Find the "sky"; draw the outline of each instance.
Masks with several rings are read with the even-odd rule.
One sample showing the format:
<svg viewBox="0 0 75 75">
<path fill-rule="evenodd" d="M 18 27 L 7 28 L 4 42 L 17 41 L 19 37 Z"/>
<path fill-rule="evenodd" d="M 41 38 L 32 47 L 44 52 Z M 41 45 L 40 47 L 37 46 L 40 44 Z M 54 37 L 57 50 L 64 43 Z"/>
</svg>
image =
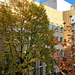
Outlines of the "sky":
<svg viewBox="0 0 75 75">
<path fill-rule="evenodd" d="M 41 2 L 48 1 L 46 0 L 35 0 L 33 1 Z"/>
<path fill-rule="evenodd" d="M 75 5 L 75 0 L 64 0 L 66 1 L 73 5 Z"/>
<path fill-rule="evenodd" d="M 66 1 L 73 5 L 75 5 L 75 0 L 64 0 Z M 45 1 L 47 0 L 41 0 L 39 1 L 41 2 Z M 5 2 L 4 1 L 6 0 L 0 0 L 1 1 Z M 35 0 L 33 1 L 38 1 L 40 0 Z"/>
<path fill-rule="evenodd" d="M 75 5 L 75 0 L 64 0 L 73 5 Z M 48 1 L 46 0 L 35 0 L 33 1 L 41 2 Z"/>
</svg>

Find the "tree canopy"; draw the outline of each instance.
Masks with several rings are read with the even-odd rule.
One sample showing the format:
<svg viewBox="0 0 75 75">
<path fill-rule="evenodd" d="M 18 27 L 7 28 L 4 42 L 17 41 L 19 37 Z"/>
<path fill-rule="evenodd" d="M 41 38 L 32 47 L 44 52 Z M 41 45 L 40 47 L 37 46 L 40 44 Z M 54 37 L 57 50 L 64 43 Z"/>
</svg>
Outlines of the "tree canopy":
<svg viewBox="0 0 75 75">
<path fill-rule="evenodd" d="M 54 61 L 53 57 L 51 56 L 55 51 L 55 47 L 54 49 L 55 43 L 53 41 L 54 37 L 53 35 L 53 31 L 48 29 L 50 28 L 49 27 L 50 23 L 48 18 L 47 17 L 46 10 L 45 10 L 43 5 L 42 4 L 36 5 L 35 2 L 29 2 L 26 0 L 21 1 L 17 0 L 13 0 L 12 2 L 11 0 L 11 5 L 5 4 L 1 4 L 0 7 L 0 33 L 1 37 L 0 40 L 1 44 L 0 45 L 0 72 L 8 75 L 9 74 L 10 74 L 14 71 L 19 73 L 18 75 L 23 72 L 26 74 L 27 74 L 31 71 L 35 69 L 36 69 L 35 64 L 33 64 L 37 61 L 40 61 L 47 64 L 50 69 L 52 69 L 52 61 Z"/>
</svg>

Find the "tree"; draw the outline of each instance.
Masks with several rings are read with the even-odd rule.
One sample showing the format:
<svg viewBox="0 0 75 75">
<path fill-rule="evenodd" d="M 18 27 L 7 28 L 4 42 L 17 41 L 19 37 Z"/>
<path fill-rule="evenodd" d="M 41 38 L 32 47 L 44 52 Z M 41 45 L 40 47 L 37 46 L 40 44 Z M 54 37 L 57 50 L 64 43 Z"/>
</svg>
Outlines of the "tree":
<svg viewBox="0 0 75 75">
<path fill-rule="evenodd" d="M 53 31 L 51 30 L 49 30 L 49 19 L 47 18 L 46 11 L 44 8 L 44 6 L 42 4 L 36 5 L 35 2 L 29 2 L 26 0 L 21 1 L 17 0 L 13 0 L 12 2 L 11 0 L 11 5 L 6 4 L 2 4 L 0 7 L 1 7 L 0 12 L 0 35 L 2 35 L 1 40 L 2 41 L 1 44 L 2 44 L 3 41 L 3 48 L 2 45 L 1 46 L 2 50 L 1 48 L 0 57 L 0 72 L 2 72 L 7 75 L 12 73 L 13 71 L 17 72 L 18 75 L 22 74 L 23 71 L 26 75 L 28 75 L 29 72 L 35 70 L 33 69 L 38 69 L 36 68 L 34 63 L 37 61 L 39 61 L 43 62 L 47 64 L 48 68 L 53 69 L 50 67 L 54 66 L 52 65 L 53 63 L 51 62 L 55 61 L 53 57 L 51 56 L 55 51 L 55 47 L 54 49 L 55 43 L 53 41 L 54 37 L 53 35 Z"/>
<path fill-rule="evenodd" d="M 70 32 L 67 36 L 68 36 L 68 41 L 66 41 L 66 39 L 64 40 L 64 44 L 62 44 L 64 46 L 65 49 L 64 49 L 64 57 L 63 58 L 60 57 L 61 52 L 58 53 L 58 57 L 59 57 L 59 59 L 54 58 L 57 60 L 57 62 L 59 65 L 58 69 L 60 70 L 60 72 L 62 72 L 63 75 L 69 74 L 68 75 L 75 75 L 75 30 L 73 28 L 75 24 L 71 24 L 71 26 L 68 26 L 69 28 L 68 28 L 68 32 Z M 68 46 L 67 43 L 70 45 Z M 66 30 L 64 30 L 65 32 Z M 66 42 L 68 42 L 66 43 Z M 70 34 L 71 33 L 71 34 Z"/>
</svg>

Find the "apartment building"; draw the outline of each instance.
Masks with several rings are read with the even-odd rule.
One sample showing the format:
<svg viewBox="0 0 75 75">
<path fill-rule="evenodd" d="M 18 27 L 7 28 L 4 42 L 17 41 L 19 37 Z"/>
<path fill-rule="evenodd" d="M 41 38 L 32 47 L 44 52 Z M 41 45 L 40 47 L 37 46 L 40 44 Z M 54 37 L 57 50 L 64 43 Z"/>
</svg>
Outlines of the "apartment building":
<svg viewBox="0 0 75 75">
<path fill-rule="evenodd" d="M 70 6 L 72 5 L 64 0 L 48 0 L 44 1 L 41 3 L 47 6 L 57 10 L 58 11 L 62 12 L 68 10 L 70 10 Z M 39 0 L 39 1 L 40 1 L 41 0 Z M 61 8 L 62 8 L 62 9 L 61 10 Z"/>
<path fill-rule="evenodd" d="M 74 33 L 75 32 L 75 5 L 72 5 L 71 7 L 70 10 L 66 11 L 63 12 L 63 19 L 65 23 L 64 28 L 65 31 L 64 31 L 64 39 L 66 39 L 66 43 L 69 46 L 71 45 L 70 43 L 75 43 L 75 41 L 72 40 L 72 39 L 70 39 L 72 36 L 74 37 L 74 40 L 75 40 L 75 34 Z M 72 29 L 71 28 L 72 28 Z M 71 30 L 70 30 L 71 29 Z"/>
<path fill-rule="evenodd" d="M 59 42 L 61 43 L 56 45 L 55 48 L 58 49 L 63 52 L 63 51 L 64 49 L 64 48 L 61 44 L 62 43 L 64 43 L 64 39 L 68 39 L 66 40 L 68 41 L 69 39 L 68 40 L 69 36 L 67 36 L 68 34 L 69 33 L 73 35 L 75 38 L 75 34 L 73 33 L 70 32 L 72 31 L 68 31 L 69 27 L 69 25 L 70 27 L 72 23 L 73 24 L 73 28 L 72 28 L 74 31 L 75 33 L 75 5 L 70 6 L 72 5 L 67 2 L 63 0 L 34 0 L 37 5 L 39 5 L 39 1 L 40 3 L 41 1 L 42 5 L 43 3 L 46 10 L 46 12 L 50 21 L 50 24 L 49 29 L 54 30 L 55 30 L 55 31 L 54 35 L 57 41 L 61 41 Z M 33 72 L 29 72 L 31 73 L 28 75 L 47 75 L 47 69 L 46 71 L 47 66 L 46 65 L 42 65 L 42 64 L 38 62 L 36 63 L 37 65 L 35 66 L 40 68 L 40 69 Z M 10 3 L 10 0 L 0 0 L 1 2 Z M 57 53 L 55 53 L 54 56 L 57 57 Z M 56 72 L 58 72 L 60 71 L 56 69 Z M 62 52 L 62 56 L 64 56 L 64 55 Z M 60 4 L 61 1 L 62 4 Z M 71 39 L 70 42 L 72 41 L 73 42 Z M 69 46 L 68 42 L 67 42 L 67 43 Z M 31 1 L 33 0 L 28 0 Z M 63 5 L 64 3 L 64 7 Z M 67 31 L 64 31 L 65 30 Z"/>
</svg>

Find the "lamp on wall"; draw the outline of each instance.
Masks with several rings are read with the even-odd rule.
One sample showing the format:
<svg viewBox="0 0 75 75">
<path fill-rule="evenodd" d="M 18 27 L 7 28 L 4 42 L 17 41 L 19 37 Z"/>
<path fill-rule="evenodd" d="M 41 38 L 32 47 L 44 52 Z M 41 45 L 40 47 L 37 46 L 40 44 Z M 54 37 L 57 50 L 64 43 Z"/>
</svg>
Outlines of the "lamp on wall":
<svg viewBox="0 0 75 75">
<path fill-rule="evenodd" d="M 65 25 L 66 23 L 67 22 L 62 23 Z"/>
<path fill-rule="evenodd" d="M 71 18 L 72 16 L 73 15 L 68 16 Z"/>
</svg>

